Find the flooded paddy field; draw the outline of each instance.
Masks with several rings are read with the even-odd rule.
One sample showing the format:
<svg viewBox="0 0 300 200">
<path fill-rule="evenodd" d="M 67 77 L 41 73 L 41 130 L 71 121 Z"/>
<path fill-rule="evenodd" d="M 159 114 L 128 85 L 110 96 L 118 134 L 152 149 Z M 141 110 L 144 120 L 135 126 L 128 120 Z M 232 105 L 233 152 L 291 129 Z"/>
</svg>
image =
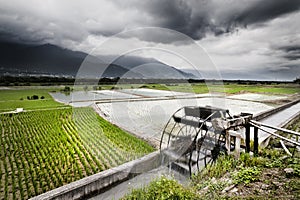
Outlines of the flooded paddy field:
<svg viewBox="0 0 300 200">
<path fill-rule="evenodd" d="M 273 108 L 276 106 L 274 105 L 266 104 L 265 102 L 272 100 L 278 100 L 287 99 L 288 97 L 284 95 L 271 95 L 251 93 L 239 94 L 227 96 L 223 96 L 219 94 L 209 94 L 211 93 L 198 94 L 179 92 L 159 90 L 144 88 L 140 88 L 138 89 L 108 90 L 90 91 L 80 91 L 72 92 L 68 95 L 61 93 L 51 93 L 51 94 L 55 100 L 77 107 L 95 105 L 96 111 L 104 118 L 114 124 L 138 136 L 155 143 L 160 142 L 161 133 L 165 125 L 174 112 L 185 106 L 209 106 L 228 109 L 232 115 L 240 114 L 242 112 L 257 114 Z"/>
<path fill-rule="evenodd" d="M 238 114 L 242 112 L 257 114 L 272 108 L 273 107 L 261 103 L 221 98 L 217 98 L 203 97 L 204 98 L 186 99 L 177 99 L 163 100 L 143 101 L 123 102 L 103 103 L 98 103 L 97 106 L 101 112 L 100 113 L 104 118 L 117 125 L 144 138 L 152 140 L 159 141 L 161 136 L 161 133 L 165 125 L 174 112 L 180 108 L 186 106 L 210 106 L 229 109 L 231 114 Z"/>
<path fill-rule="evenodd" d="M 245 112 L 256 114 L 273 108 L 273 106 L 258 102 L 259 100 L 264 101 L 274 97 L 266 95 L 249 95 L 250 99 L 246 99 L 247 95 L 243 95 L 241 99 L 239 99 L 237 94 L 236 99 L 217 96 L 213 96 L 209 94 L 204 94 L 198 95 L 174 92 L 145 89 L 140 90 L 136 89 L 134 90 L 126 90 L 123 92 L 143 95 L 145 98 L 134 101 L 135 100 L 127 100 L 116 102 L 100 102 L 96 104 L 100 115 L 109 121 L 141 137 L 158 142 L 160 139 L 161 133 L 165 125 L 174 112 L 180 108 L 186 106 L 210 106 L 228 109 L 232 115 L 237 114 Z M 163 99 L 159 98 L 148 100 L 149 97 L 169 97 Z M 278 98 L 285 98 L 282 96 L 275 96 Z M 255 96 L 257 98 L 252 102 Z"/>
</svg>

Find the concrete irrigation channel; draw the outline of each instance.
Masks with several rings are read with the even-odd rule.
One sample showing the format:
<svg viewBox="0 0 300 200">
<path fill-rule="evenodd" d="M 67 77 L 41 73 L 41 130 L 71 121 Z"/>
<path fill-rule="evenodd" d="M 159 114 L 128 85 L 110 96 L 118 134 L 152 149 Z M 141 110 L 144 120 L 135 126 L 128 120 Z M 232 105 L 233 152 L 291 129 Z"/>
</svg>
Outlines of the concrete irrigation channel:
<svg viewBox="0 0 300 200">
<path fill-rule="evenodd" d="M 188 178 L 169 168 L 165 162 L 164 155 L 157 151 L 138 159 L 119 166 L 96 174 L 45 193 L 31 199 L 95 199 L 118 199 L 122 197 L 133 189 L 147 185 L 152 180 L 163 175 L 167 176 L 171 176 L 183 183 L 188 180 Z M 137 114 L 139 120 L 148 115 L 142 111 L 147 107 L 147 102 L 156 102 L 159 97 L 161 102 L 165 102 L 159 107 L 149 108 L 153 115 L 145 123 L 154 122 L 158 122 L 153 119 L 158 119 L 163 116 L 155 115 L 161 111 L 167 114 L 174 112 L 174 108 L 169 109 L 164 106 L 177 102 L 177 106 L 183 106 L 190 103 L 202 103 L 212 104 L 216 103 L 220 105 L 224 104 L 233 108 L 233 113 L 244 112 L 250 112 L 251 110 L 247 110 L 235 106 L 242 102 L 241 100 L 231 100 L 227 102 L 220 98 L 213 98 L 205 96 L 194 99 L 188 97 L 183 101 L 176 99 L 165 99 L 165 97 L 158 96 L 147 99 L 147 101 L 138 100 L 136 101 L 131 99 L 132 105 L 126 100 L 120 99 L 114 103 L 103 100 L 95 106 L 96 111 L 108 120 L 114 123 L 118 120 L 123 120 L 123 117 L 128 117 L 132 124 L 130 125 L 136 125 L 136 116 L 132 116 L 131 109 L 136 109 L 142 112 Z M 254 119 L 261 122 L 276 126 L 283 126 L 299 114 L 300 108 L 300 99 L 275 108 L 255 102 L 250 105 L 259 106 L 254 111 Z M 151 139 L 155 142 L 162 132 L 158 129 L 152 129 L 145 126 L 141 128 L 146 132 L 149 131 L 153 134 L 147 135 L 137 130 L 136 135 L 145 139 Z M 264 133 L 260 133 L 260 142 L 264 141 L 269 136 Z M 119 112 L 125 104 L 127 110 L 125 113 Z M 163 124 L 168 119 L 164 117 L 158 121 Z M 128 131 L 135 132 L 134 128 Z M 124 124 L 129 123 L 125 119 Z M 110 108 L 113 112 L 108 112 Z M 123 128 L 122 125 L 115 123 Z"/>
</svg>

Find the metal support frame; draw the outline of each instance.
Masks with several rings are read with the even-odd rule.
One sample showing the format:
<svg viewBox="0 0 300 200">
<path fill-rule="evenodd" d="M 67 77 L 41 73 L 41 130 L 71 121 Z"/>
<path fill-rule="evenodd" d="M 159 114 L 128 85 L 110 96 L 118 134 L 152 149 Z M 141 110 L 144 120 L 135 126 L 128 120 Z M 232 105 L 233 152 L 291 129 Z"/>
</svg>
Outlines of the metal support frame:
<svg viewBox="0 0 300 200">
<path fill-rule="evenodd" d="M 256 127 L 254 127 L 254 155 L 257 156 L 258 154 L 258 128 Z"/>
<path fill-rule="evenodd" d="M 246 139 L 245 137 L 246 148 L 246 152 L 249 153 L 250 151 L 250 124 L 246 124 L 245 127 L 246 131 L 245 135 Z"/>
</svg>

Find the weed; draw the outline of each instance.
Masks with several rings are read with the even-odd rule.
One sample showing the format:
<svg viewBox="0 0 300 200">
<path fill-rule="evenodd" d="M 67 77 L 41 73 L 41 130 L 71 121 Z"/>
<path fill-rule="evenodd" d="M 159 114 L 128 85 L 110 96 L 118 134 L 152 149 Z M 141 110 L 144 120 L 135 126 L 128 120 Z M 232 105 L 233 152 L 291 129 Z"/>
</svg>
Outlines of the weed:
<svg viewBox="0 0 300 200">
<path fill-rule="evenodd" d="M 294 158 L 289 158 L 285 161 L 287 162 L 287 167 L 293 168 L 294 172 L 293 171 L 294 176 L 296 176 L 300 177 L 300 158 L 296 157 Z"/>
<path fill-rule="evenodd" d="M 255 166 L 253 167 L 241 167 L 241 169 L 237 172 L 234 175 L 233 173 L 234 182 L 237 184 L 243 183 L 247 185 L 248 184 L 252 182 L 258 181 L 259 180 L 259 176 L 261 173 L 261 169 Z"/>
<path fill-rule="evenodd" d="M 262 166 L 267 162 L 267 159 L 262 157 L 251 157 L 249 153 L 242 153 L 240 157 L 240 158 L 239 162 L 245 166 L 245 167 Z"/>
<path fill-rule="evenodd" d="M 137 200 L 141 199 L 146 200 L 152 200 L 156 199 L 165 200 L 171 199 L 186 200 L 194 200 L 199 199 L 199 197 L 196 193 L 196 192 L 190 189 L 185 188 L 176 181 L 172 179 L 169 179 L 165 177 L 161 177 L 161 178 L 157 180 L 150 183 L 150 185 L 144 188 L 138 189 L 134 189 L 131 194 L 128 195 L 121 199 L 126 200 Z"/>
<path fill-rule="evenodd" d="M 206 168 L 200 173 L 196 175 L 193 175 L 192 178 L 193 182 L 198 183 L 208 179 L 212 177 L 218 178 L 222 177 L 225 173 L 230 171 L 235 168 L 238 164 L 238 160 L 234 159 L 234 157 L 232 156 L 227 156 L 223 155 L 218 158 L 217 162 L 211 165 L 210 165 Z"/>
</svg>

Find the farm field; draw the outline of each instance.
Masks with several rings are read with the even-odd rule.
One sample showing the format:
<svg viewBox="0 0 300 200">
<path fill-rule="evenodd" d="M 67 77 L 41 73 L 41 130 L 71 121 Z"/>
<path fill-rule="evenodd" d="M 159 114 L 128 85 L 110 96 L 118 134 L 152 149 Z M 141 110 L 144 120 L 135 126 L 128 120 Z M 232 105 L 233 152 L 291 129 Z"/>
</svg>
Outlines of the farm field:
<svg viewBox="0 0 300 200">
<path fill-rule="evenodd" d="M 55 101 L 49 94 L 49 92 L 55 90 L 59 90 L 58 86 L 57 88 L 51 87 L 20 87 L 14 88 L 16 87 L 10 87 L 12 88 L 4 89 L 0 90 L 0 112 L 3 112 L 15 110 L 17 108 L 23 108 L 27 110 L 34 110 L 39 109 L 63 107 L 64 105 Z M 37 95 L 40 99 L 33 100 L 29 100 L 28 97 L 32 97 L 33 95 Z M 42 97 L 44 98 L 42 100 L 41 97 Z"/>
<path fill-rule="evenodd" d="M 97 115 L 91 107 L 74 109 L 70 108 L 48 110 L 46 111 L 40 110 L 15 114 L 4 114 L 0 115 L 1 148 L 0 153 L 0 199 L 26 199 L 37 195 L 58 187 L 123 163 L 136 158 L 153 151 L 151 146 L 114 126 Z"/>
</svg>

